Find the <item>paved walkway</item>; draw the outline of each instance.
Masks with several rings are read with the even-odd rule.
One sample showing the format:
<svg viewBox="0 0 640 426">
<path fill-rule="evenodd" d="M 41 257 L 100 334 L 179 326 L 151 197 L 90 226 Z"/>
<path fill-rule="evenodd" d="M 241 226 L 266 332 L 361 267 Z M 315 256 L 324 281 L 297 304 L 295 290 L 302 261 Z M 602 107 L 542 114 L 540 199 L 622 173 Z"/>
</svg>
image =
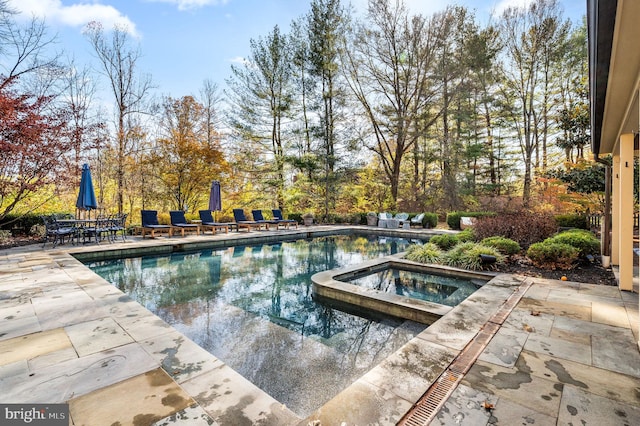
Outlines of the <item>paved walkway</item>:
<svg viewBox="0 0 640 426">
<path fill-rule="evenodd" d="M 228 238 L 274 237 L 296 231 L 263 231 L 250 233 L 149 239 L 132 238 L 126 243 L 41 250 L 41 246 L 0 251 L 0 403 L 69 403 L 72 423 L 76 425 L 244 425 L 341 425 L 390 424 L 481 425 L 640 425 L 640 353 L 638 349 L 638 295 L 611 287 L 500 275 L 307 418 L 302 419 L 78 262 L 71 253 L 119 249 L 123 253 L 141 247 L 162 251 L 166 245 L 203 244 Z M 429 398 L 421 400 L 427 390 Z"/>
</svg>

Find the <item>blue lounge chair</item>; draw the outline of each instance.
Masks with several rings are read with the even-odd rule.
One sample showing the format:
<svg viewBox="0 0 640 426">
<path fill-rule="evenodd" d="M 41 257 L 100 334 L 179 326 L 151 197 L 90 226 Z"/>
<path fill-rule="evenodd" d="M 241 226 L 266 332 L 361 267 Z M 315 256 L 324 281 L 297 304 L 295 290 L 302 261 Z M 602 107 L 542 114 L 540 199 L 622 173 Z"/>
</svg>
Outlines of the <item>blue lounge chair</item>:
<svg viewBox="0 0 640 426">
<path fill-rule="evenodd" d="M 262 224 L 255 221 L 251 221 L 247 219 L 244 213 L 244 209 L 233 209 L 234 219 L 238 228 L 238 232 L 241 228 L 245 228 L 249 233 L 252 228 L 260 230 L 263 226 L 267 226 L 266 224 Z"/>
<path fill-rule="evenodd" d="M 284 224 L 286 228 L 289 228 L 289 226 L 294 225 L 297 230 L 298 226 L 298 222 L 296 220 L 290 219 L 284 219 L 282 213 L 280 209 L 272 209 L 273 216 L 276 221 L 280 224 Z"/>
<path fill-rule="evenodd" d="M 230 223 L 225 223 L 215 222 L 213 218 L 211 210 L 199 210 L 199 214 L 201 221 L 201 227 L 203 230 L 203 232 L 208 229 L 210 229 L 214 235 L 217 230 L 224 230 L 225 233 L 228 233 L 229 229 L 234 224 Z"/>
<path fill-rule="evenodd" d="M 278 228 L 278 222 L 275 220 L 269 220 L 265 219 L 262 213 L 262 210 L 252 210 L 252 214 L 254 221 L 255 221 L 261 224 L 265 224 L 267 230 L 269 229 L 269 225 L 275 225 L 276 229 Z"/>
<path fill-rule="evenodd" d="M 154 238 L 156 232 L 168 232 L 170 237 L 172 235 L 172 227 L 167 225 L 160 225 L 158 221 L 157 215 L 157 211 L 153 210 L 141 210 L 142 236 L 144 238 L 147 232 L 150 232 L 152 238 Z"/>
<path fill-rule="evenodd" d="M 171 228 L 175 231 L 175 230 L 179 230 L 184 237 L 185 231 L 197 232 L 196 233 L 198 236 L 200 233 L 200 224 L 192 224 L 187 222 L 184 211 L 170 211 Z"/>
</svg>

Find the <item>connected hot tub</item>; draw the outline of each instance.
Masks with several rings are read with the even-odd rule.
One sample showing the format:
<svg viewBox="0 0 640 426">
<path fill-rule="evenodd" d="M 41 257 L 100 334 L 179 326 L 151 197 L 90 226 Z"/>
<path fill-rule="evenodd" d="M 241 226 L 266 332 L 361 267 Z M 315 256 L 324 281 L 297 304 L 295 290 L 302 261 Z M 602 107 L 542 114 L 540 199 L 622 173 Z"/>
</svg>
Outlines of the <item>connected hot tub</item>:
<svg viewBox="0 0 640 426">
<path fill-rule="evenodd" d="M 397 257 L 387 257 L 370 260 L 354 266 L 317 273 L 312 277 L 314 296 L 334 300 L 363 308 L 427 324 L 434 322 L 496 275 L 487 273 L 470 271 L 436 265 L 426 265 L 410 261 Z"/>
</svg>

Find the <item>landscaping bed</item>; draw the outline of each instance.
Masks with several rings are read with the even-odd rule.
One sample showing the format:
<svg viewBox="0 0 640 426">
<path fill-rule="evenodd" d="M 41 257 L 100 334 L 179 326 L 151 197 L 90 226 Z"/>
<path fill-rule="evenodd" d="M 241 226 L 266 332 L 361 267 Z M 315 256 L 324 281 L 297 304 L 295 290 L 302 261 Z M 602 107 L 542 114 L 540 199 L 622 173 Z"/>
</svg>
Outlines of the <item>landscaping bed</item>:
<svg viewBox="0 0 640 426">
<path fill-rule="evenodd" d="M 565 276 L 568 281 L 612 286 L 617 285 L 615 277 L 611 268 L 604 268 L 598 263 L 589 263 L 583 262 L 571 269 L 567 270 L 557 270 L 545 269 L 534 266 L 528 259 L 521 257 L 516 257 L 500 265 L 496 265 L 496 270 L 500 272 L 507 273 L 558 280 Z"/>
</svg>

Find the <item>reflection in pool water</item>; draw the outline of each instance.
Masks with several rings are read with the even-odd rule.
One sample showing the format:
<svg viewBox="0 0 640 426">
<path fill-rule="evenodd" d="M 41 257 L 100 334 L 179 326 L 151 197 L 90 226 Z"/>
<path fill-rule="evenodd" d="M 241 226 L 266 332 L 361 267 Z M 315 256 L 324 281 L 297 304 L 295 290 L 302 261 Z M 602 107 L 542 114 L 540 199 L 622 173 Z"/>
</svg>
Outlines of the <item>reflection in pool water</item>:
<svg viewBox="0 0 640 426">
<path fill-rule="evenodd" d="M 424 325 L 392 318 L 347 313 L 313 300 L 310 276 L 317 272 L 340 267 L 405 250 L 410 242 L 398 239 L 342 235 L 248 247 L 236 247 L 151 257 L 141 257 L 88 263 L 90 268 L 271 395 L 301 417 L 309 414 L 395 351 L 423 329 Z"/>
<path fill-rule="evenodd" d="M 481 281 L 438 275 L 432 273 L 411 271 L 393 267 L 348 280 L 350 283 L 371 289 L 450 306 L 456 306 L 479 288 L 485 281 Z"/>
</svg>

